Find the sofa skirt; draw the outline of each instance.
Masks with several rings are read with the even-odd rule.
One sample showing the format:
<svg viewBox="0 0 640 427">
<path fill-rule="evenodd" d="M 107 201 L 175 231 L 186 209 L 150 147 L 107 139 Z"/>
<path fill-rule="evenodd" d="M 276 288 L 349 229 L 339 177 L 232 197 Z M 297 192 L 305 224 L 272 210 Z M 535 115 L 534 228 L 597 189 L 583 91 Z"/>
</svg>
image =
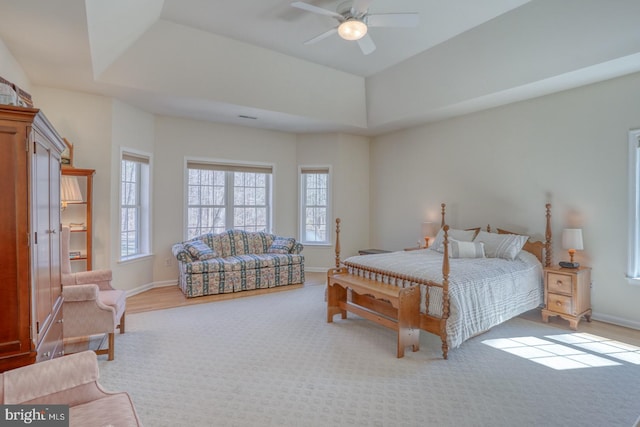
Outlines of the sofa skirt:
<svg viewBox="0 0 640 427">
<path fill-rule="evenodd" d="M 297 264 L 283 265 L 265 268 L 251 269 L 232 271 L 223 271 L 200 273 L 187 273 L 181 272 L 179 285 L 185 296 L 189 298 L 194 297 L 259 289 L 264 289 L 304 283 L 304 263 Z"/>
</svg>

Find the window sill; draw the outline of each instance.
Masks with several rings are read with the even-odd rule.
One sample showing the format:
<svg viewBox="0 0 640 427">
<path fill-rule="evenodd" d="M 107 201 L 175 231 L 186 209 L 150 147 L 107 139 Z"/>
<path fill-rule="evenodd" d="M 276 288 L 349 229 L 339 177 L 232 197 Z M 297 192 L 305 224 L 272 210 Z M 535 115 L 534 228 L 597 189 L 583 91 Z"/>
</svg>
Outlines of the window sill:
<svg viewBox="0 0 640 427">
<path fill-rule="evenodd" d="M 151 259 L 155 256 L 152 254 L 138 254 L 140 255 L 135 255 L 120 259 L 117 264 L 130 264 L 132 263 L 144 261 L 148 259 Z"/>
<path fill-rule="evenodd" d="M 306 247 L 331 247 L 334 245 L 330 243 L 325 243 L 309 242 L 299 242 Z"/>
<path fill-rule="evenodd" d="M 640 286 L 640 278 L 635 278 L 629 277 L 627 276 L 626 278 L 628 283 L 631 285 Z"/>
</svg>

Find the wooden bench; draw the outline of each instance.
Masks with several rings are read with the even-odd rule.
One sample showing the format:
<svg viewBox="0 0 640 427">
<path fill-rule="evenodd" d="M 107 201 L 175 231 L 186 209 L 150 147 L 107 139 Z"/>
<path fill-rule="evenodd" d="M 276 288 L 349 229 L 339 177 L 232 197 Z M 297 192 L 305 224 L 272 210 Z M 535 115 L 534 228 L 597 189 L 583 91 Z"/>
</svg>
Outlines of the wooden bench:
<svg viewBox="0 0 640 427">
<path fill-rule="evenodd" d="M 411 345 L 414 352 L 419 351 L 419 333 L 420 321 L 419 317 L 420 301 L 420 290 L 418 286 L 404 288 L 374 281 L 366 278 L 349 275 L 347 269 L 343 267 L 329 270 L 327 274 L 327 322 L 332 324 L 335 314 L 341 314 L 342 319 L 346 319 L 348 311 L 386 327 L 397 331 L 397 358 L 403 358 L 405 347 Z M 349 300 L 348 295 L 349 288 L 352 292 Z"/>
</svg>

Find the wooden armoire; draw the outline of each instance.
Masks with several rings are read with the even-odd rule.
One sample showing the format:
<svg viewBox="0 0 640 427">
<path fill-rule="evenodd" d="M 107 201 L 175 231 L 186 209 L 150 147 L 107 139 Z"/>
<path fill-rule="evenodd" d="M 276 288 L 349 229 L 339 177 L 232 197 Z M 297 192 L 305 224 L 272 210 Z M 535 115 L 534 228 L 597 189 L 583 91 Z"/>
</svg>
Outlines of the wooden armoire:
<svg viewBox="0 0 640 427">
<path fill-rule="evenodd" d="M 0 372 L 63 355 L 62 330 L 62 295 L 60 265 L 60 155 L 65 146 L 62 140 L 43 114 L 37 109 L 0 105 L 0 357 Z"/>
</svg>

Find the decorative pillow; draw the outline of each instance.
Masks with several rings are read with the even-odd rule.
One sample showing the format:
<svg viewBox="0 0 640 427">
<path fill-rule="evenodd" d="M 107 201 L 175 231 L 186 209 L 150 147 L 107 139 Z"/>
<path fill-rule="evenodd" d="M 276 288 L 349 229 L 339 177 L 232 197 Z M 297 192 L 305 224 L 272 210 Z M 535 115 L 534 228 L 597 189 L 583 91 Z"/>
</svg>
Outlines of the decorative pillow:
<svg viewBox="0 0 640 427">
<path fill-rule="evenodd" d="M 290 253 L 296 242 L 297 241 L 293 238 L 276 237 L 269 248 L 267 252 L 270 253 L 282 254 L 286 254 Z"/>
<path fill-rule="evenodd" d="M 473 227 L 475 228 L 469 228 L 464 230 L 467 231 L 474 231 L 474 239 L 481 230 L 481 227 Z"/>
<path fill-rule="evenodd" d="M 473 241 L 476 234 L 476 230 L 461 230 L 449 228 L 448 233 L 448 237 L 449 241 L 454 240 L 469 242 Z M 432 249 L 442 253 L 444 250 L 443 244 L 444 236 L 444 230 L 441 228 L 438 232 L 433 242 L 430 246 L 430 249 Z"/>
<path fill-rule="evenodd" d="M 474 242 L 480 242 L 484 243 L 485 255 L 489 258 L 501 258 L 509 260 L 514 260 L 529 238 L 528 236 L 512 234 L 505 234 L 489 233 L 484 231 L 480 231 L 474 240 Z"/>
<path fill-rule="evenodd" d="M 184 247 L 195 260 L 205 260 L 217 257 L 216 252 L 208 246 L 201 240 L 194 240 L 188 242 L 184 244 Z"/>
<path fill-rule="evenodd" d="M 449 254 L 450 258 L 485 258 L 484 243 L 482 242 L 472 242 L 460 241 L 453 239 L 449 242 L 450 250 Z"/>
</svg>

